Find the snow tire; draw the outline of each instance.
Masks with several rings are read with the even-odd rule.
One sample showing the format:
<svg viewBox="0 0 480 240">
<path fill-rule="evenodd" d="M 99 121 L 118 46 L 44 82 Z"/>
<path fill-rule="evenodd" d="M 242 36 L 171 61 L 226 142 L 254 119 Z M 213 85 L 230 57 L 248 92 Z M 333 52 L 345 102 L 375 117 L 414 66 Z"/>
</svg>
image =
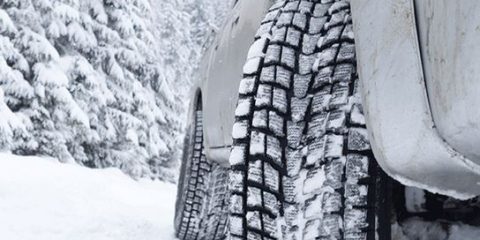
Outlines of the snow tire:
<svg viewBox="0 0 480 240">
<path fill-rule="evenodd" d="M 241 81 L 233 134 L 234 142 L 230 158 L 231 170 L 229 176 L 230 204 L 229 239 L 269 240 L 284 239 L 292 240 L 327 239 L 389 239 L 389 209 L 385 209 L 388 201 L 383 197 L 388 190 L 383 181 L 386 177 L 377 166 L 370 147 L 363 113 L 356 67 L 354 37 L 350 12 L 349 1 L 317 0 L 277 1 L 268 12 L 257 33 L 244 68 L 244 77 Z"/>
<path fill-rule="evenodd" d="M 201 100 L 197 102 L 197 110 L 194 112 L 192 130 L 188 131 L 190 134 L 186 137 L 178 187 L 175 218 L 175 225 L 176 237 L 180 240 L 219 240 L 225 238 L 228 215 L 228 205 L 227 188 L 228 170 L 216 163 L 209 161 L 204 154 Z"/>
</svg>

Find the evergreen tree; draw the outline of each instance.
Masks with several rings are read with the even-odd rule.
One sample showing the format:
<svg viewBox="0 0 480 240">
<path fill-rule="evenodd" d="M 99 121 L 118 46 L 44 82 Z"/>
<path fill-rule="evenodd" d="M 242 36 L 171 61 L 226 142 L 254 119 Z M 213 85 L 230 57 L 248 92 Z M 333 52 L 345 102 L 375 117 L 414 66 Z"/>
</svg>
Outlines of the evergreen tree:
<svg viewBox="0 0 480 240">
<path fill-rule="evenodd" d="M 0 150 L 29 155 L 39 154 L 53 156 L 64 162 L 76 162 L 89 167 L 117 167 L 134 177 L 171 178 L 169 169 L 176 166 L 183 127 L 181 123 L 185 115 L 185 96 L 202 53 L 202 47 L 221 18 L 227 7 L 226 1 L 189 0 L 185 1 L 171 0 L 17 0 L 2 0 L 0 4 L 0 139 Z"/>
</svg>

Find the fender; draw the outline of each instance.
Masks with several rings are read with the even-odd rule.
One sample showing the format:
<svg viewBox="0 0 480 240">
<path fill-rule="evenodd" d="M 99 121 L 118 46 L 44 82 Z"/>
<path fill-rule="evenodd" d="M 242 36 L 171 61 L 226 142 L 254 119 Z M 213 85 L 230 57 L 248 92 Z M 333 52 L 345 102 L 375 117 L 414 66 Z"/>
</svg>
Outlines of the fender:
<svg viewBox="0 0 480 240">
<path fill-rule="evenodd" d="M 209 56 L 204 60 L 208 61 L 208 65 L 201 68 L 205 73 L 202 78 L 201 89 L 203 94 L 204 112 L 204 137 L 205 151 L 207 158 L 220 164 L 226 167 L 230 164 L 228 161 L 232 143 L 232 131 L 238 95 L 239 84 L 243 74 L 242 70 L 250 48 L 254 40 L 257 31 L 268 10 L 273 4 L 274 0 L 240 0 L 236 4 L 216 39 L 214 44 L 209 51 Z"/>
<path fill-rule="evenodd" d="M 432 192 L 451 196 L 460 199 L 467 199 L 480 194 L 480 167 L 477 162 L 456 151 L 439 133 L 434 121 L 429 101 L 437 99 L 429 99 L 424 72 L 424 65 L 415 14 L 414 0 L 356 0 L 351 2 L 354 26 L 358 67 L 358 72 L 361 82 L 361 89 L 364 105 L 364 110 L 372 148 L 379 165 L 392 177 L 405 185 L 419 187 Z"/>
</svg>

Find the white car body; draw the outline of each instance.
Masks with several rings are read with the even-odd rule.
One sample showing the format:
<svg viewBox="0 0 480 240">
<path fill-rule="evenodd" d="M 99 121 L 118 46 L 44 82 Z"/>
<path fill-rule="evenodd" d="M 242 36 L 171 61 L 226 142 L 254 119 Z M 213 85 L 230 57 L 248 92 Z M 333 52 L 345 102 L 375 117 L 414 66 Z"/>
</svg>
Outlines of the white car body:
<svg viewBox="0 0 480 240">
<path fill-rule="evenodd" d="M 473 0 L 450 1 L 446 0 L 351 0 L 356 43 L 357 59 L 362 87 L 364 106 L 371 143 L 376 159 L 384 170 L 391 176 L 406 185 L 415 186 L 462 199 L 480 195 L 480 94 L 480 66 L 478 62 L 480 58 L 480 14 L 480 2 Z"/>
</svg>

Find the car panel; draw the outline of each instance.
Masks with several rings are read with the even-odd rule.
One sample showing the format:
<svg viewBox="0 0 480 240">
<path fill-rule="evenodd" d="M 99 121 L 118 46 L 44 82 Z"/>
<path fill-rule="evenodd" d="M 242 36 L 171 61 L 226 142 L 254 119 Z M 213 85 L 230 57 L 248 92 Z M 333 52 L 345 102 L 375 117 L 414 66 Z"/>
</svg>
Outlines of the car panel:
<svg viewBox="0 0 480 240">
<path fill-rule="evenodd" d="M 447 195 L 462 199 L 469 198 L 480 194 L 480 167 L 457 152 L 441 138 L 435 127 L 430 108 L 425 84 L 415 19 L 414 0 L 357 0 L 351 2 L 356 41 L 357 61 L 366 120 L 372 148 L 376 158 L 382 169 L 395 179 L 406 185 L 419 187 L 430 191 Z"/>
<path fill-rule="evenodd" d="M 459 0 L 455 1 L 447 0 L 416 0 L 415 3 L 424 71 L 431 108 L 435 124 L 443 139 L 464 156 L 480 165 L 480 124 L 480 83 L 479 79 L 480 73 L 479 61 L 480 57 L 480 47 L 479 43 L 480 37 L 480 4 L 479 0 Z"/>
<path fill-rule="evenodd" d="M 226 164 L 232 142 L 231 132 L 234 120 L 234 113 L 238 97 L 238 89 L 240 81 L 242 77 L 242 70 L 250 47 L 253 42 L 255 33 L 259 27 L 261 22 L 269 8 L 274 2 L 270 0 L 243 0 L 238 2 L 232 12 L 231 16 L 224 26 L 212 47 L 207 71 L 203 79 L 202 90 L 204 98 L 204 118 L 206 153 L 209 158 L 222 164 Z"/>
</svg>

